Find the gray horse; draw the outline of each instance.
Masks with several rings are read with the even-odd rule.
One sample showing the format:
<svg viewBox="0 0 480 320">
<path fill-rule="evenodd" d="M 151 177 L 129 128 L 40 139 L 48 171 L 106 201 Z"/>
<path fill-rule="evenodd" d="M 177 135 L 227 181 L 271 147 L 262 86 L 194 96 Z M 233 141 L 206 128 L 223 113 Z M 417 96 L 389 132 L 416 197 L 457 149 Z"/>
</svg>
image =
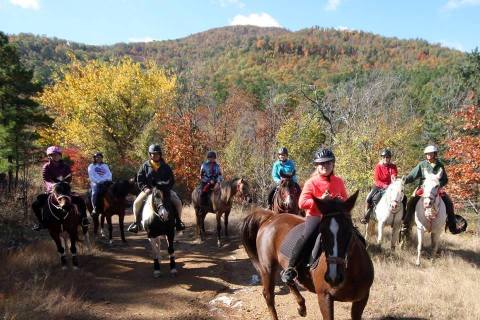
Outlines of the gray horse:
<svg viewBox="0 0 480 320">
<path fill-rule="evenodd" d="M 201 186 L 198 186 L 192 193 L 192 203 L 195 209 L 197 224 L 197 232 L 200 236 L 201 241 L 205 241 L 205 228 L 204 221 L 207 213 L 211 212 L 216 214 L 217 226 L 217 245 L 221 248 L 221 216 L 225 213 L 224 219 L 225 229 L 225 236 L 228 237 L 228 218 L 231 210 L 234 197 L 238 197 L 245 201 L 251 202 L 251 199 L 249 195 L 249 185 L 243 178 L 235 178 L 231 180 L 222 182 L 213 189 L 208 196 L 208 203 L 202 203 L 201 196 Z"/>
</svg>

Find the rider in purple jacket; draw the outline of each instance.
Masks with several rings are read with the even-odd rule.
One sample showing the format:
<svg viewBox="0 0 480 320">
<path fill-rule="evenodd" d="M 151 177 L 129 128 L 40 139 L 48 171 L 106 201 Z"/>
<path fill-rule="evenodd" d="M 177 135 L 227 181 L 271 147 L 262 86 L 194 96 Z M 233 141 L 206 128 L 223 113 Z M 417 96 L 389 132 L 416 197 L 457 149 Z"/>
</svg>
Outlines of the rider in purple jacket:
<svg viewBox="0 0 480 320">
<path fill-rule="evenodd" d="M 33 230 L 38 231 L 45 227 L 45 220 L 46 216 L 43 214 L 42 209 L 48 198 L 48 196 L 52 191 L 54 185 L 59 182 L 63 181 L 70 183 L 72 179 L 71 167 L 63 161 L 62 158 L 61 149 L 56 146 L 52 146 L 47 149 L 47 154 L 49 162 L 44 165 L 42 169 L 42 173 L 44 188 L 45 192 L 37 196 L 37 199 L 32 204 L 32 208 L 39 223 L 33 226 Z M 76 205 L 82 219 L 82 225 L 85 226 L 89 224 L 86 214 L 86 206 L 82 198 L 79 195 L 71 194 L 72 203 Z"/>
</svg>

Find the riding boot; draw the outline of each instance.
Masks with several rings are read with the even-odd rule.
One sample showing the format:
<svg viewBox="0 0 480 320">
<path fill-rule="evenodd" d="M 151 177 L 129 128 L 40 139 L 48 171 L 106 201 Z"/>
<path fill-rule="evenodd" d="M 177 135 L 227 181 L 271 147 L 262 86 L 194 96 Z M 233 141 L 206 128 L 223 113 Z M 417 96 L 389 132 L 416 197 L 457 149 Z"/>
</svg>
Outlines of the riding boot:
<svg viewBox="0 0 480 320">
<path fill-rule="evenodd" d="M 365 212 L 363 218 L 359 221 L 363 224 L 367 224 L 369 221 L 371 214 L 373 210 L 372 206 L 368 203 L 366 203 L 366 205 Z"/>
<path fill-rule="evenodd" d="M 88 219 L 86 211 L 86 207 L 85 203 L 82 198 L 81 198 L 77 196 L 72 196 L 72 203 L 77 207 L 81 220 L 81 225 L 84 227 L 88 226 L 90 223 Z"/>
<path fill-rule="evenodd" d="M 452 234 L 456 234 L 460 233 L 457 229 L 456 222 L 456 218 L 455 216 L 453 203 L 448 195 L 444 195 L 443 197 L 442 195 L 442 201 L 443 199 L 446 209 L 447 219 L 446 223 L 449 230 Z"/>
<path fill-rule="evenodd" d="M 297 241 L 292 251 L 291 258 L 290 256 L 288 267 L 281 272 L 281 278 L 283 282 L 287 284 L 289 283 L 293 283 L 294 279 L 297 277 L 298 273 L 296 269 L 299 264 L 302 257 L 303 249 L 306 241 L 304 236 L 301 236 Z"/>
</svg>

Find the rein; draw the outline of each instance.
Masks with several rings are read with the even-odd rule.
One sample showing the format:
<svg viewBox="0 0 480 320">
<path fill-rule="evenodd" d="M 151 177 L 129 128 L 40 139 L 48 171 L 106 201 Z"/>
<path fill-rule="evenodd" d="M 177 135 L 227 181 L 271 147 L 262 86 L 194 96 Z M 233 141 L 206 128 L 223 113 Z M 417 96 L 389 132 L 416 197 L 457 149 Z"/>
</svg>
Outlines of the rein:
<svg viewBox="0 0 480 320">
<path fill-rule="evenodd" d="M 58 204 L 58 200 L 62 198 L 68 198 L 71 202 L 71 198 L 68 196 L 63 195 L 59 197 L 58 197 L 53 193 L 52 192 L 49 196 L 47 203 L 48 205 L 49 210 L 53 217 L 59 221 L 63 221 L 64 220 L 69 216 L 70 213 L 71 212 L 64 209 L 60 206 L 55 205 L 52 200 L 53 198 Z M 52 206 L 56 209 L 66 213 L 66 215 L 65 216 L 61 218 L 56 215 L 52 209 Z"/>
</svg>

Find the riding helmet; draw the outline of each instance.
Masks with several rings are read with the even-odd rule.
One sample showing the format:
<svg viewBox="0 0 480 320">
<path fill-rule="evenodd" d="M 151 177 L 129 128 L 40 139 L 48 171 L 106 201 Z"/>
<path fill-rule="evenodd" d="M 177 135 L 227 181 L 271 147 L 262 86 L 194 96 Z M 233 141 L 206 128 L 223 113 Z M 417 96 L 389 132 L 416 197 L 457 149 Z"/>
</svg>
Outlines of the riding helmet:
<svg viewBox="0 0 480 320">
<path fill-rule="evenodd" d="M 160 154 L 161 156 L 162 152 L 161 147 L 159 144 L 151 144 L 148 149 L 149 154 Z"/>
<path fill-rule="evenodd" d="M 319 148 L 321 149 L 317 150 L 314 156 L 313 162 L 316 164 L 323 163 L 331 161 L 335 161 L 335 156 L 333 152 L 328 148 Z"/>
<path fill-rule="evenodd" d="M 288 149 L 286 147 L 282 147 L 278 149 L 278 154 L 281 155 L 288 155 Z"/>
<path fill-rule="evenodd" d="M 383 149 L 381 153 L 381 156 L 384 157 L 391 158 L 392 156 L 392 152 L 388 149 Z"/>
<path fill-rule="evenodd" d="M 62 152 L 61 148 L 57 146 L 52 146 L 48 147 L 46 152 L 47 156 L 51 155 L 56 153 L 61 154 Z"/>
<path fill-rule="evenodd" d="M 100 157 L 104 158 L 103 157 L 103 154 L 101 152 L 97 152 L 93 154 L 93 158 Z"/>
<path fill-rule="evenodd" d="M 438 148 L 434 145 L 428 145 L 424 150 L 424 154 L 430 153 L 434 153 L 438 152 Z"/>
<path fill-rule="evenodd" d="M 209 151 L 207 154 L 207 159 L 209 158 L 213 158 L 216 159 L 217 157 L 216 152 L 214 151 Z"/>
</svg>

